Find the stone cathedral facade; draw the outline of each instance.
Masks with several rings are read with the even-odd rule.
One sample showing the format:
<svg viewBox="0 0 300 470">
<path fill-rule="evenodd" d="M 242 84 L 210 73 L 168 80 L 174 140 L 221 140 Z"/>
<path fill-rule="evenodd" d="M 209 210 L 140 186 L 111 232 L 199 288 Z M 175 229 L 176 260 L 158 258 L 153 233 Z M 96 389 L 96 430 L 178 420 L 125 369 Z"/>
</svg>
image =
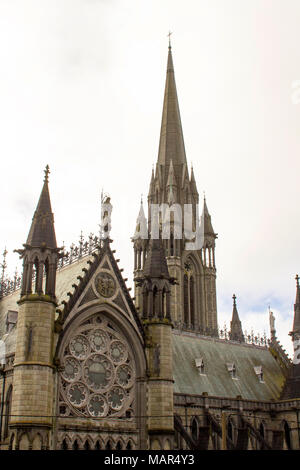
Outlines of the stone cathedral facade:
<svg viewBox="0 0 300 470">
<path fill-rule="evenodd" d="M 287 356 L 276 336 L 274 318 L 270 312 L 271 338 L 250 336 L 243 331 L 234 295 L 230 331 L 220 330 L 217 319 L 215 247 L 217 236 L 204 198 L 200 218 L 198 213 L 199 197 L 193 169 L 189 172 L 185 151 L 171 51 L 169 47 L 163 111 L 157 164 L 152 173 L 148 197 L 148 218 L 141 205 L 132 242 L 134 255 L 134 298 L 127 287 L 113 249 L 106 224 L 102 238 L 93 237 L 68 251 L 57 246 L 49 190 L 49 170 L 46 166 L 42 190 L 26 242 L 18 252 L 23 261 L 22 279 L 10 282 L 2 275 L 0 306 L 0 343 L 5 351 L 0 368 L 0 449 L 22 450 L 31 449 L 75 450 L 132 449 L 189 449 L 196 450 L 223 449 L 300 449 L 300 369 L 298 354 L 300 327 L 300 287 L 297 279 L 294 321 L 291 333 L 295 351 L 294 362 Z M 157 214 L 158 237 L 153 236 L 155 228 L 153 209 L 154 205 L 180 209 L 190 208 L 190 233 L 179 224 L 174 209 L 170 210 L 169 232 L 164 234 L 166 210 Z M 202 244 L 192 249 L 193 237 L 201 224 Z"/>
</svg>

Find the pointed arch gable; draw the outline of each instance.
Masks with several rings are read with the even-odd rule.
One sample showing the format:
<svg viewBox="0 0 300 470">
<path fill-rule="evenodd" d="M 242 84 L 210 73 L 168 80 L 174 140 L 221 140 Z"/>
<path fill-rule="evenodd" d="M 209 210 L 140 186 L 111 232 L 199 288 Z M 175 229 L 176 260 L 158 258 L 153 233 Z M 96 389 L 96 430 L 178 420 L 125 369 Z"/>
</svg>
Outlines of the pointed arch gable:
<svg viewBox="0 0 300 470">
<path fill-rule="evenodd" d="M 89 268 L 83 268 L 84 274 L 77 277 L 79 284 L 73 284 L 74 291 L 69 293 L 69 300 L 63 302 L 64 306 L 57 321 L 57 326 L 65 328 L 73 319 L 78 312 L 84 311 L 87 306 L 103 304 L 108 304 L 119 310 L 120 314 L 128 317 L 141 337 L 144 337 L 144 330 L 132 299 L 130 295 L 124 279 L 109 244 L 105 244 L 98 253 L 93 253 L 94 261 L 88 260 Z M 115 285 L 110 296 L 106 297 L 101 295 L 101 291 L 97 288 L 98 282 L 98 278 L 102 276 L 110 278 L 110 282 Z M 87 295 L 89 291 L 92 293 L 92 297 Z"/>
<path fill-rule="evenodd" d="M 73 331 L 83 322 L 93 315 L 98 314 L 103 314 L 112 320 L 118 326 L 133 349 L 137 363 L 138 372 L 142 377 L 145 373 L 146 369 L 146 361 L 144 345 L 142 340 L 131 323 L 128 318 L 119 315 L 119 313 L 117 309 L 109 304 L 92 305 L 79 312 L 73 317 L 72 321 L 67 324 L 65 329 L 61 333 L 56 348 L 55 357 L 59 358 L 63 346 L 70 337 Z"/>
<path fill-rule="evenodd" d="M 90 409 L 93 397 L 104 397 L 104 407 L 101 411 L 101 417 L 105 418 L 105 427 L 110 427 L 110 420 L 122 419 L 134 421 L 136 430 L 140 428 L 141 417 L 146 414 L 146 401 L 144 391 L 143 378 L 146 372 L 146 366 L 145 349 L 141 338 L 133 327 L 128 318 L 120 315 L 117 309 L 107 304 L 88 306 L 84 311 L 79 312 L 72 319 L 61 333 L 56 350 L 56 356 L 62 367 L 58 380 L 57 395 L 57 409 L 59 414 L 60 405 L 64 404 L 71 415 L 83 417 L 87 414 L 90 420 L 96 415 L 92 415 Z M 104 357 L 108 363 L 108 367 L 112 367 L 111 382 L 107 381 L 107 387 L 103 392 L 95 390 L 94 385 L 90 385 L 89 376 L 85 374 L 83 366 L 88 363 L 94 365 L 94 357 L 99 357 L 98 362 L 102 363 Z M 88 345 L 88 351 L 81 360 L 74 356 L 76 364 L 81 361 L 83 365 L 79 370 L 80 376 L 69 384 L 64 378 L 64 369 L 65 361 L 73 361 L 70 346 L 75 338 L 81 337 Z M 122 365 L 128 371 L 129 383 L 123 386 L 118 377 L 119 366 L 113 363 L 111 346 L 118 341 L 121 347 L 125 346 L 125 353 Z M 84 388 L 85 400 L 80 407 L 76 408 L 72 402 L 70 392 L 72 384 L 82 384 Z M 113 387 L 125 392 L 125 399 L 121 398 L 119 409 L 112 406 L 109 395 Z M 104 334 L 106 345 L 102 352 L 96 352 L 95 347 L 91 341 L 96 330 L 99 335 Z M 103 443 L 98 435 L 97 437 L 89 440 L 91 450 L 95 447 L 98 439 L 100 443 L 100 448 L 104 449 L 107 443 L 107 438 Z M 82 442 L 79 441 L 80 437 L 76 436 L 80 449 L 84 447 L 87 437 L 87 433 L 82 433 Z M 123 449 L 125 448 L 125 439 L 121 440 Z M 111 438 L 112 449 L 115 443 Z M 58 443 L 61 444 L 61 438 Z"/>
</svg>

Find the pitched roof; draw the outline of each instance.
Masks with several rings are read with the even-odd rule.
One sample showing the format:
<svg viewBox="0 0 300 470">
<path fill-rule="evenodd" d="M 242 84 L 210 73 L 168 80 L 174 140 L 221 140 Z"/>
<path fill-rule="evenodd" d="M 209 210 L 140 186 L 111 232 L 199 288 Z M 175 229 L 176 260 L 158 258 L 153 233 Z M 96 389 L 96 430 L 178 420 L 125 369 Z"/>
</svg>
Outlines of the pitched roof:
<svg viewBox="0 0 300 470">
<path fill-rule="evenodd" d="M 278 399 L 284 382 L 284 375 L 275 359 L 267 348 L 208 337 L 199 337 L 174 331 L 173 338 L 173 361 L 174 393 L 192 394 L 200 395 L 204 392 L 211 396 L 234 398 L 240 394 L 244 399 L 257 400 L 265 400 Z M 202 358 L 204 366 L 204 375 L 200 375 L 195 363 L 196 358 Z M 259 381 L 254 368 L 261 365 L 264 376 L 263 384 Z M 236 379 L 232 378 L 228 371 L 227 363 L 235 364 L 236 370 Z"/>
</svg>

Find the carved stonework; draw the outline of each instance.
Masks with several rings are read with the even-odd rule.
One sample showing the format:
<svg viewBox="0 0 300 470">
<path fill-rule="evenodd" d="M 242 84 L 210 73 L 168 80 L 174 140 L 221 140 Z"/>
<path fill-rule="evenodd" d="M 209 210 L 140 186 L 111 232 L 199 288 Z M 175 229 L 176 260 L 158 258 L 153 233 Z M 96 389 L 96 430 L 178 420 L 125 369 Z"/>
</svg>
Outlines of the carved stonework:
<svg viewBox="0 0 300 470">
<path fill-rule="evenodd" d="M 107 417 L 133 417 L 133 410 L 135 375 L 135 369 L 133 357 L 130 349 L 124 337 L 108 319 L 98 314 L 93 316 L 89 323 L 85 322 L 75 331 L 65 347 L 61 358 L 62 370 L 60 377 L 60 395 L 59 412 L 60 416 L 83 416 L 92 418 Z"/>
<path fill-rule="evenodd" d="M 96 295 L 94 293 L 92 288 L 90 287 L 84 296 L 80 304 L 81 307 L 84 304 L 97 299 Z"/>
<path fill-rule="evenodd" d="M 97 292 L 102 296 L 106 298 L 112 297 L 115 294 L 116 288 L 115 280 L 113 278 L 109 273 L 106 273 L 102 272 L 97 275 L 95 281 L 95 287 Z"/>
<path fill-rule="evenodd" d="M 127 309 L 125 304 L 120 294 L 118 294 L 118 295 L 114 300 L 114 301 L 116 304 L 117 305 L 124 311 L 124 313 L 126 312 L 127 314 Z"/>
</svg>

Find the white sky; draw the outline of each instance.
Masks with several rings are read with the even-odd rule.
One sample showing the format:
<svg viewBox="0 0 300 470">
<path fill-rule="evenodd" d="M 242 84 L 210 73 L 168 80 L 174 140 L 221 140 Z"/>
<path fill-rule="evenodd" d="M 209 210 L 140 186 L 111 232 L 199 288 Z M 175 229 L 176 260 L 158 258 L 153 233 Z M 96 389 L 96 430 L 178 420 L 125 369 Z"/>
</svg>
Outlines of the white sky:
<svg viewBox="0 0 300 470">
<path fill-rule="evenodd" d="M 157 157 L 167 55 L 167 33 L 171 29 L 175 72 L 188 162 L 193 164 L 200 195 L 205 191 L 214 228 L 219 235 L 216 254 L 219 321 L 221 326 L 231 318 L 232 294 L 236 293 L 241 320 L 248 332 L 268 330 L 268 304 L 274 310 L 279 339 L 290 352 L 291 342 L 287 334 L 291 330 L 295 287 L 294 275 L 299 271 L 299 235 L 300 105 L 292 102 L 292 83 L 300 78 L 300 3 L 296 0 L 150 0 L 0 0 L 0 63 L 1 247 L 9 250 L 9 271 L 13 273 L 18 257 L 10 252 L 25 242 L 42 184 L 44 166 L 50 164 L 50 188 L 58 242 L 77 242 L 81 229 L 86 235 L 99 229 L 101 187 L 110 194 L 114 208 L 112 237 L 126 277 L 132 279 L 133 252 L 129 236 L 133 235 L 141 192 L 147 196 L 152 166 Z"/>
</svg>

